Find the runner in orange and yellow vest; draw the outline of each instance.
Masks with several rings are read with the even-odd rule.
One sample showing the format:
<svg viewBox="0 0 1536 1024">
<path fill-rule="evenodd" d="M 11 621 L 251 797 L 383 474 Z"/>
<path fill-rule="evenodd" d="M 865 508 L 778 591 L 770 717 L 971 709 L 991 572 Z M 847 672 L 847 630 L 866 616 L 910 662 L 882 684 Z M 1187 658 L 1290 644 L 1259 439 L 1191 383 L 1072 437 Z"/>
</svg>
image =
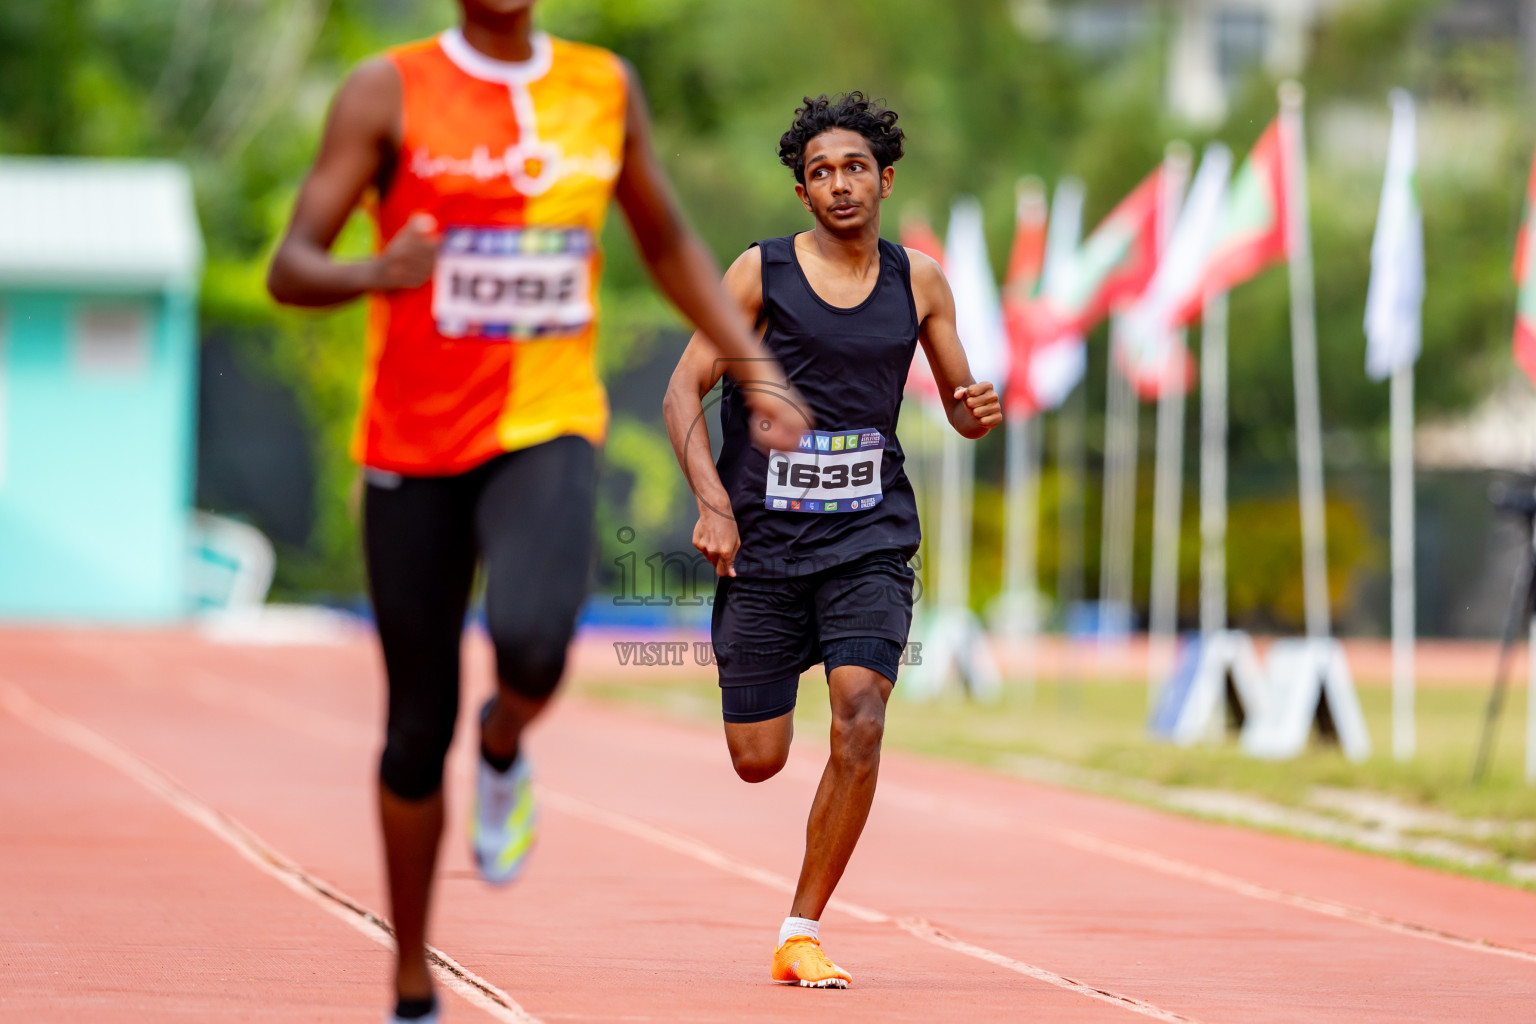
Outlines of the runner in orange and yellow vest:
<svg viewBox="0 0 1536 1024">
<path fill-rule="evenodd" d="M 552 38 L 532 26 L 533 0 L 460 0 L 462 24 L 432 39 L 400 47 L 359 67 L 338 90 L 318 153 L 269 272 L 269 290 L 280 303 L 324 307 L 370 294 L 366 366 L 353 453 L 365 474 L 364 548 L 389 689 L 387 734 L 379 772 L 379 798 L 392 912 L 398 939 L 394 1020 L 434 1021 L 439 1013 L 425 956 L 427 910 L 443 819 L 442 772 L 458 708 L 460 639 L 477 565 L 486 579 L 485 615 L 496 654 L 498 692 L 481 711 L 479 774 L 471 826 L 476 863 L 491 882 L 508 882 L 521 871 L 534 834 L 535 808 L 520 737 L 557 689 L 591 565 L 596 459 L 609 414 L 594 358 L 601 259 L 598 237 L 611 199 L 617 199 L 658 286 L 720 351 L 748 395 L 757 443 L 789 449 L 809 425 L 782 373 L 721 288 L 715 261 L 682 219 L 649 144 L 649 116 L 633 70 L 607 50 Z M 334 259 L 329 248 L 354 208 L 365 200 L 378 225 L 378 253 L 360 263 Z"/>
</svg>

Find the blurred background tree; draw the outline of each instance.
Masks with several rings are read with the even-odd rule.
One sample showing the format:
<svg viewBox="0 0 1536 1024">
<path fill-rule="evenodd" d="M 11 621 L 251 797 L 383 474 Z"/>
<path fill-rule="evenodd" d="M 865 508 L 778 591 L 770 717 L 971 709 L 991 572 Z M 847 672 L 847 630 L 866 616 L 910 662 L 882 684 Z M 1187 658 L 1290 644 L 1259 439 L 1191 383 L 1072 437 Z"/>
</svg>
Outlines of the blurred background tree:
<svg viewBox="0 0 1536 1024">
<path fill-rule="evenodd" d="M 355 473 L 346 454 L 362 353 L 361 307 L 311 315 L 276 309 L 263 290 L 264 267 L 314 149 L 330 96 L 352 65 L 383 48 L 437 31 L 457 18 L 451 0 L 60 0 L 0 6 L 0 153 L 177 157 L 193 169 L 209 257 L 203 295 L 205 424 L 232 423 L 233 394 L 261 393 L 255 428 L 204 432 L 199 502 L 250 517 L 280 542 L 280 594 L 353 600 L 362 581 L 351 501 Z M 1084 178 L 1093 223 L 1155 165 L 1169 139 L 1223 139 L 1241 157 L 1274 114 L 1274 81 L 1256 62 L 1234 78 L 1226 117 L 1215 128 L 1181 123 L 1166 103 L 1170 40 L 1181 4 L 1024 0 L 845 0 L 832 4 L 807 0 L 541 0 L 537 16 L 549 30 L 613 48 L 637 65 L 655 115 L 657 148 L 693 220 L 724 265 L 755 239 L 802 229 L 806 222 L 775 143 L 802 96 L 858 88 L 889 101 L 910 136 L 886 233 L 906 205 L 924 208 L 940 228 L 956 193 L 977 194 L 989 212 L 989 241 L 1000 270 L 1010 241 L 1013 188 L 1020 174 Z M 1425 101 L 1425 122 L 1463 124 L 1466 146 L 1424 155 L 1421 177 L 1430 277 L 1419 387 L 1421 416 L 1467 409 L 1511 373 L 1506 354 L 1513 298 L 1508 271 L 1532 138 L 1520 111 L 1529 98 L 1518 38 L 1454 38 L 1442 29 L 1452 0 L 1362 0 L 1335 5 L 1310 33 L 1305 79 L 1309 96 L 1324 418 L 1328 439 L 1332 568 L 1345 622 L 1368 629 L 1379 615 L 1347 613 L 1378 568 L 1386 389 L 1365 380 L 1361 323 L 1383 153 L 1351 125 L 1384 125 L 1386 90 L 1403 84 Z M 1294 491 L 1289 333 L 1284 272 L 1273 272 L 1232 297 L 1233 614 L 1248 623 L 1289 627 L 1299 618 L 1296 521 L 1285 502 Z M 619 218 L 610 221 L 601 360 L 616 410 L 600 521 L 607 541 L 620 524 L 635 527 L 646 550 L 686 550 L 693 509 L 669 455 L 658 412 L 660 390 L 686 335 L 648 285 Z M 1001 438 L 983 441 L 974 599 L 980 605 L 995 591 L 1002 502 L 986 491 L 1001 479 Z M 267 506 L 267 489 L 231 468 L 260 460 L 311 484 L 298 515 Z M 1104 46 L 1058 27 L 1091 8 L 1135 9 L 1137 29 Z M 1103 335 L 1092 340 L 1087 408 L 1103 409 Z M 341 251 L 361 256 L 371 245 L 371 227 L 358 215 L 343 234 Z M 1053 588 L 1054 519 L 1044 515 L 1042 582 Z M 1086 517 L 1091 597 L 1098 524 L 1095 485 Z M 1184 590 L 1193 611 L 1194 545 L 1188 543 Z M 1091 411 L 1090 446 L 1103 434 Z"/>
</svg>

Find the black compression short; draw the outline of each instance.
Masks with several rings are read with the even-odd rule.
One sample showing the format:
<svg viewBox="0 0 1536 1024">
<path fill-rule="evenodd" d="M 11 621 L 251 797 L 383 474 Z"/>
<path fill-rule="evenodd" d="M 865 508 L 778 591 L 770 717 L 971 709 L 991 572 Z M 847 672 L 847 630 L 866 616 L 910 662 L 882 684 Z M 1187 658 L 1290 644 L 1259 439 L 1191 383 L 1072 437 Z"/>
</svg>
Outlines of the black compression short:
<svg viewBox="0 0 1536 1024">
<path fill-rule="evenodd" d="M 466 473 L 440 477 L 407 477 L 368 470 L 364 538 L 370 590 L 389 681 L 387 740 L 381 762 L 381 780 L 391 792 L 405 799 L 422 799 L 437 792 L 458 711 L 461 637 L 477 564 L 484 571 L 486 624 L 495 649 L 498 676 L 503 686 L 536 700 L 549 696 L 558 684 L 578 612 L 586 594 L 591 568 L 596 477 L 596 452 L 585 439 L 569 436 L 497 457 Z"/>
<path fill-rule="evenodd" d="M 875 670 L 894 683 L 911 624 L 914 574 L 900 553 L 883 551 L 812 574 L 785 578 L 721 577 L 713 606 L 712 635 L 726 722 L 757 722 L 793 711 L 800 674 L 823 661 L 828 672 L 842 665 L 858 665 Z"/>
</svg>

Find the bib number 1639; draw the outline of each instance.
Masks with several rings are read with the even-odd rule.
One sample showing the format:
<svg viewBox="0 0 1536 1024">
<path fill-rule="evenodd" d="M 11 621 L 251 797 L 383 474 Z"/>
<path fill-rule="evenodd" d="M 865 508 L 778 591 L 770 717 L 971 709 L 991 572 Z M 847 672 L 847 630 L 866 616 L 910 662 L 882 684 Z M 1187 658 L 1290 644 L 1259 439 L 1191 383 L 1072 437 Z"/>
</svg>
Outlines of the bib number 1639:
<svg viewBox="0 0 1536 1024">
<path fill-rule="evenodd" d="M 792 462 L 789 457 L 774 460 L 779 488 L 793 488 L 808 491 L 820 488 L 843 489 L 851 484 L 855 487 L 865 487 L 873 482 L 876 464 L 874 460 L 861 461 L 851 465 L 839 463 L 820 467 L 815 462 L 803 463 Z"/>
<path fill-rule="evenodd" d="M 796 451 L 773 450 L 769 454 L 765 487 L 765 503 L 770 510 L 796 512 L 848 512 L 871 508 L 882 499 L 881 472 L 884 442 L 881 433 L 872 429 L 835 432 L 812 431 L 803 436 Z"/>
</svg>

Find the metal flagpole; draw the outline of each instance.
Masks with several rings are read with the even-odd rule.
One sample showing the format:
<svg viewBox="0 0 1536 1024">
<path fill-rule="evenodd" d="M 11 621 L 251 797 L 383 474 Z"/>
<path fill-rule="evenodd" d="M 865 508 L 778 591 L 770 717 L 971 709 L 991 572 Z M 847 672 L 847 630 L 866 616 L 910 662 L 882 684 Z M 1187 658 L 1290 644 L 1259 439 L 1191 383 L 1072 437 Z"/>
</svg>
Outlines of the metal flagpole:
<svg viewBox="0 0 1536 1024">
<path fill-rule="evenodd" d="M 1297 423 L 1298 475 L 1302 533 L 1305 613 L 1307 635 L 1310 640 L 1327 639 L 1331 633 L 1326 567 L 1326 528 L 1320 416 L 1314 284 L 1309 224 L 1306 150 L 1303 129 L 1304 90 L 1297 82 L 1287 81 L 1280 86 L 1282 152 L 1288 159 L 1287 234 L 1290 276 L 1293 368 Z"/>
<path fill-rule="evenodd" d="M 1166 372 L 1158 401 L 1156 469 L 1154 485 L 1154 528 L 1149 606 L 1149 640 L 1148 673 L 1149 695 L 1154 697 L 1171 665 L 1177 626 L 1179 548 L 1182 506 L 1185 387 L 1183 380 L 1172 380 Z"/>
<path fill-rule="evenodd" d="M 904 406 L 913 412 L 911 438 L 906 446 L 908 471 L 913 480 L 920 509 L 920 521 L 928 528 L 921 531 L 918 572 L 922 585 L 921 598 L 929 601 L 922 608 L 924 614 L 934 606 L 933 602 L 937 595 L 936 560 L 936 544 L 930 531 L 938 519 L 938 488 L 940 484 L 938 462 L 934 448 L 933 414 L 924 399 L 908 398 Z"/>
<path fill-rule="evenodd" d="M 1227 626 L 1225 545 L 1227 528 L 1227 441 L 1228 435 L 1227 296 L 1224 292 L 1209 297 L 1204 304 L 1201 333 L 1201 382 L 1202 396 L 1200 498 L 1201 565 L 1200 582 L 1200 628 L 1202 641 L 1207 643 Z"/>
<path fill-rule="evenodd" d="M 1149 606 L 1147 667 L 1149 706 L 1154 702 L 1162 675 L 1169 665 L 1177 621 L 1177 583 L 1184 407 L 1184 381 L 1172 379 L 1174 371 L 1165 358 L 1159 383 L 1155 443 L 1152 567 L 1149 589 Z M 1157 244 L 1160 264 L 1168 255 L 1175 228 L 1182 213 L 1193 160 L 1188 146 L 1179 140 L 1169 144 L 1163 161 L 1164 179 Z"/>
<path fill-rule="evenodd" d="M 1070 634 L 1069 617 L 1073 608 L 1084 596 L 1084 487 L 1086 476 L 1085 428 L 1086 410 L 1086 386 L 1081 383 L 1063 405 L 1056 418 L 1057 527 L 1058 549 L 1057 584 L 1057 602 L 1063 612 L 1063 678 L 1077 679 L 1079 668 L 1075 643 Z"/>
<path fill-rule="evenodd" d="M 1527 783 L 1536 783 L 1536 617 L 1530 622 L 1528 656 L 1528 674 L 1526 698 L 1527 706 L 1527 719 L 1524 778 Z"/>
<path fill-rule="evenodd" d="M 1128 633 L 1133 623 L 1134 542 L 1139 456 L 1139 402 L 1131 382 L 1123 373 L 1115 373 L 1121 400 L 1120 439 L 1120 459 L 1117 469 L 1116 521 L 1114 525 L 1115 559 L 1112 565 L 1112 599 L 1118 618 L 1119 629 Z"/>
<path fill-rule="evenodd" d="M 1118 339 L 1122 327 L 1120 317 L 1111 317 L 1107 386 L 1105 480 L 1100 600 L 1101 632 L 1124 635 L 1130 626 L 1134 541 L 1136 476 L 1138 449 L 1138 408 L 1131 382 L 1116 366 Z"/>
<path fill-rule="evenodd" d="M 1038 415 L 1017 415 L 1007 422 L 1006 490 L 1007 528 L 1005 532 L 1005 623 L 1009 634 L 1021 644 L 1023 657 L 1023 681 L 1026 698 L 1032 699 L 1037 677 L 1038 589 L 1038 560 L 1039 490 L 1041 424 Z"/>
<path fill-rule="evenodd" d="M 968 588 L 965 560 L 965 540 L 962 522 L 966 506 L 959 436 L 952 430 L 943 430 L 940 441 L 940 505 L 937 576 L 938 605 L 942 611 L 965 605 L 965 593 Z"/>
<path fill-rule="evenodd" d="M 1101 641 L 1109 627 L 1109 610 L 1113 589 L 1112 581 L 1115 549 L 1115 524 L 1119 521 L 1115 506 L 1118 493 L 1118 463 L 1120 459 L 1122 400 L 1119 377 L 1114 365 L 1113 344 L 1114 327 L 1111 319 L 1110 351 L 1106 363 L 1104 432 L 1101 496 L 1101 524 L 1097 627 Z"/>
<path fill-rule="evenodd" d="M 957 534 L 958 538 L 959 564 L 955 577 L 955 607 L 970 609 L 970 578 L 974 512 L 975 446 L 951 429 L 946 432 L 957 462 L 961 493 Z"/>
<path fill-rule="evenodd" d="M 1406 361 L 1392 374 L 1390 388 L 1391 456 L 1391 547 L 1393 574 L 1392 595 L 1393 752 L 1396 760 L 1405 761 L 1413 757 L 1416 744 L 1414 706 L 1415 587 L 1413 426 L 1414 422 L 1414 370 L 1412 361 Z"/>
<path fill-rule="evenodd" d="M 1025 584 L 1022 519 L 1027 498 L 1026 465 L 1031 419 L 1021 415 L 1008 417 L 1006 421 L 1004 570 L 1003 593 L 1009 601 L 1015 600 Z M 1009 603 L 1003 623 L 1010 636 L 1021 632 L 1017 614 L 1017 606 Z"/>
</svg>

